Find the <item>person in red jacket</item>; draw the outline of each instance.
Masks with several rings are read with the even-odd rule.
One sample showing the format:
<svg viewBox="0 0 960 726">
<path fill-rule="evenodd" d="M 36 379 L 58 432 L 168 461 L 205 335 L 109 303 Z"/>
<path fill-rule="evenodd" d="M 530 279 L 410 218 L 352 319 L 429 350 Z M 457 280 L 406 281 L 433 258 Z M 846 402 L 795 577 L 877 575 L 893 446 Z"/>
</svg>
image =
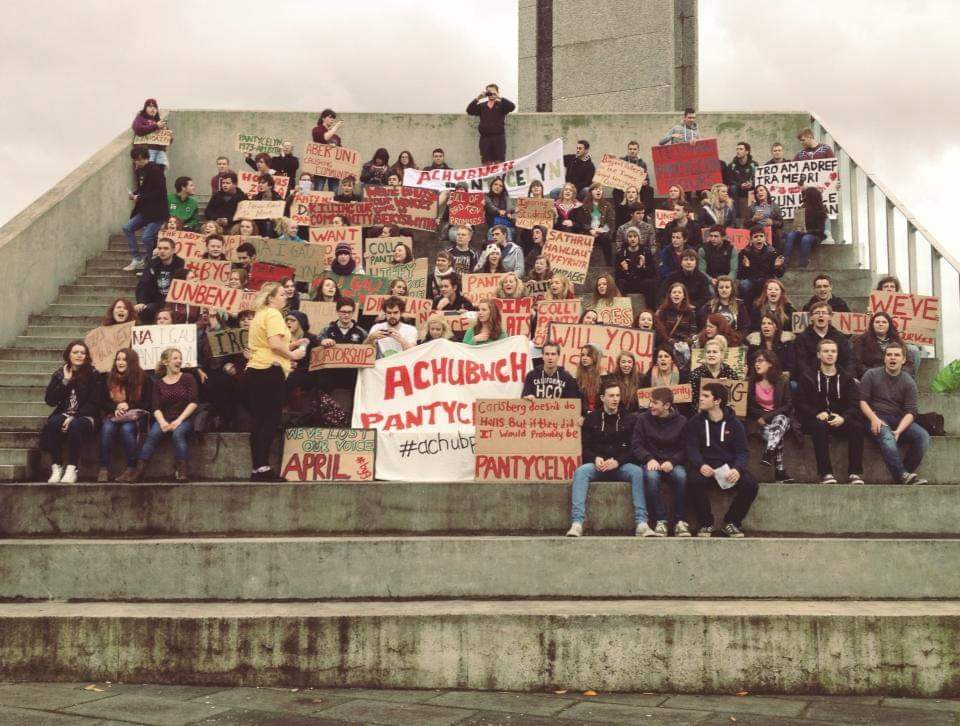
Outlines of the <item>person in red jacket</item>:
<svg viewBox="0 0 960 726">
<path fill-rule="evenodd" d="M 479 142 L 479 150 L 482 163 L 493 163 L 504 162 L 506 155 L 505 116 L 516 109 L 515 104 L 501 96 L 498 84 L 489 84 L 478 96 L 469 103 L 466 109 L 466 114 L 480 117 L 478 129 L 480 135 Z"/>
<path fill-rule="evenodd" d="M 315 143 L 337 146 L 341 146 L 342 142 L 340 137 L 337 133 L 342 126 L 344 122 L 337 119 L 337 115 L 334 110 L 327 108 L 322 111 L 316 125 L 312 130 L 312 138 Z M 338 179 L 331 177 L 313 176 L 314 190 L 322 191 L 325 183 L 328 190 L 336 194 L 338 190 L 339 183 Z"/>
</svg>

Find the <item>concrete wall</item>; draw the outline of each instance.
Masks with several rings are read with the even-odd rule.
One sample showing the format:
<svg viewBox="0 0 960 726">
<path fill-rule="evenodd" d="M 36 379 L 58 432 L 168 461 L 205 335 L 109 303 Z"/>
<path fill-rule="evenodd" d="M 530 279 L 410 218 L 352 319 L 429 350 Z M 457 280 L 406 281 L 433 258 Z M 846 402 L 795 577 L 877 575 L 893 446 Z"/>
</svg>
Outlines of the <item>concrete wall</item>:
<svg viewBox="0 0 960 726">
<path fill-rule="evenodd" d="M 74 280 L 84 262 L 104 248 L 108 234 L 116 233 L 129 214 L 131 206 L 126 194 L 133 182 L 129 152 L 131 133 L 126 130 L 0 229 L 0 329 L 0 345 L 8 343 L 26 327 L 29 315 L 39 313 L 56 298 L 59 286 Z"/>
<path fill-rule="evenodd" d="M 235 170 L 243 167 L 242 153 L 235 151 L 236 134 L 243 132 L 274 134 L 292 140 L 299 157 L 320 112 L 173 110 L 167 118 L 177 137 L 170 150 L 171 169 L 167 180 L 183 174 L 195 177 L 200 194 L 209 194 L 209 178 L 214 174 L 216 156 L 228 155 Z M 377 147 L 383 146 L 391 153 L 391 164 L 402 150 L 410 150 L 418 164 L 428 165 L 432 149 L 438 146 L 445 148 L 448 162 L 453 168 L 478 165 L 476 118 L 461 114 L 340 113 L 345 123 L 340 133 L 345 146 L 359 150 L 366 161 Z M 641 155 L 649 160 L 649 150 L 678 119 L 677 113 L 595 113 L 511 114 L 507 120 L 508 158 L 515 158 L 559 136 L 564 138 L 566 153 L 573 153 L 577 138 L 589 138 L 594 158 L 606 153 L 624 154 L 627 141 L 635 138 L 641 145 Z M 763 162 L 772 143 L 781 140 L 791 150 L 797 132 L 810 124 L 807 112 L 775 112 L 771 113 L 713 113 L 697 114 L 703 136 L 717 136 L 722 159 L 732 159 L 737 141 L 747 140 L 754 146 L 756 156 Z"/>
</svg>

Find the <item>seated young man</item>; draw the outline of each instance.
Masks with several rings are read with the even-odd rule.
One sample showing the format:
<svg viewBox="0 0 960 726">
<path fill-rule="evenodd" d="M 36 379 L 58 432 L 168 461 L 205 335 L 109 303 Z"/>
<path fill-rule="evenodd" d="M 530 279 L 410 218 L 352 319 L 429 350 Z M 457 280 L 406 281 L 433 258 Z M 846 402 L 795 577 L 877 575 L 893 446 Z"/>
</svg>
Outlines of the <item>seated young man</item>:
<svg viewBox="0 0 960 726">
<path fill-rule="evenodd" d="M 620 387 L 616 381 L 607 381 L 601 384 L 601 406 L 586 415 L 582 428 L 582 440 L 583 464 L 575 470 L 573 479 L 571 513 L 572 524 L 565 536 L 578 537 L 583 536 L 583 525 L 586 514 L 586 502 L 590 484 L 595 481 L 611 481 L 630 482 L 633 502 L 636 536 L 648 537 L 659 536 L 649 525 L 643 486 L 643 470 L 631 461 L 630 445 L 635 421 L 635 414 L 620 410 Z"/>
<path fill-rule="evenodd" d="M 630 228 L 636 228 L 640 235 L 640 244 L 652 247 L 656 244 L 656 230 L 654 226 L 643 220 L 646 213 L 643 203 L 638 201 L 629 207 L 630 218 L 616 229 L 616 243 L 618 249 L 622 249 L 627 243 L 627 233 Z"/>
<path fill-rule="evenodd" d="M 833 294 L 832 280 L 828 274 L 819 274 L 814 279 L 813 283 L 814 291 L 813 295 L 802 308 L 804 312 L 810 312 L 814 304 L 821 302 L 829 305 L 832 312 L 851 312 L 848 304 L 840 297 Z"/>
<path fill-rule="evenodd" d="M 668 536 L 667 511 L 660 491 L 661 481 L 665 484 L 669 480 L 672 486 L 675 518 L 674 533 L 677 537 L 691 537 L 686 512 L 686 480 L 684 434 L 687 419 L 673 408 L 673 393 L 669 387 L 658 387 L 651 392 L 649 409 L 638 416 L 632 439 L 632 455 L 644 470 L 645 493 L 656 521 L 655 533 L 661 536 Z"/>
<path fill-rule="evenodd" d="M 753 226 L 751 230 L 751 243 L 739 253 L 738 277 L 740 297 L 748 304 L 752 304 L 760 292 L 766 281 L 775 278 L 781 278 L 785 273 L 784 257 L 766 242 L 766 234 L 764 228 L 760 226 Z"/>
<path fill-rule="evenodd" d="M 222 191 L 221 181 L 223 177 L 230 173 L 233 173 L 230 167 L 230 161 L 227 157 L 221 156 L 216 159 L 217 172 L 211 179 L 210 183 L 211 187 L 211 194 L 215 194 L 218 192 Z"/>
<path fill-rule="evenodd" d="M 852 374 L 852 347 L 847 337 L 832 325 L 833 310 L 826 302 L 818 301 L 812 304 L 809 311 L 810 320 L 807 328 L 796 336 L 794 344 L 797 370 L 800 377 L 806 374 L 811 374 L 817 369 L 819 344 L 823 340 L 831 340 L 837 345 L 837 355 L 836 364 L 845 374 Z"/>
<path fill-rule="evenodd" d="M 905 344 L 895 341 L 889 343 L 884 352 L 884 366 L 866 370 L 860 385 L 860 408 L 869 423 L 871 433 L 880 450 L 881 455 L 895 482 L 905 484 L 927 484 L 926 480 L 919 477 L 916 473 L 929 446 L 930 434 L 916 423 L 918 390 L 914 379 L 902 371 L 907 354 Z M 902 458 L 897 444 L 906 445 L 907 455 Z"/>
<path fill-rule="evenodd" d="M 228 172 L 220 178 L 221 190 L 212 195 L 205 210 L 205 216 L 207 220 L 216 221 L 225 230 L 234 223 L 237 207 L 246 197 L 237 186 L 237 175 L 232 172 Z"/>
<path fill-rule="evenodd" d="M 340 344 L 359 344 L 364 342 L 368 334 L 365 330 L 354 322 L 353 315 L 356 308 L 355 302 L 349 298 L 343 298 L 336 305 L 337 317 L 319 334 L 320 346 L 329 347 Z M 327 369 L 319 379 L 319 387 L 334 399 L 348 415 L 352 414 L 354 390 L 359 369 Z"/>
<path fill-rule="evenodd" d="M 196 188 L 194 182 L 190 177 L 183 176 L 176 178 L 174 186 L 176 192 L 168 193 L 169 213 L 171 217 L 175 217 L 182 220 L 184 230 L 195 230 L 199 223 L 198 206 L 195 196 Z"/>
<path fill-rule="evenodd" d="M 698 310 L 710 300 L 712 296 L 710 280 L 706 275 L 698 270 L 699 256 L 696 250 L 687 247 L 681 254 L 680 269 L 668 275 L 661 285 L 658 297 L 659 303 L 664 300 L 671 286 L 676 283 L 682 283 L 687 289 L 690 303 Z"/>
<path fill-rule="evenodd" d="M 217 234 L 212 234 L 205 239 L 205 251 L 202 256 L 202 259 L 221 261 L 227 260 L 224 250 L 224 242 L 223 237 Z"/>
<path fill-rule="evenodd" d="M 372 326 L 365 342 L 375 344 L 377 349 L 377 358 L 381 358 L 396 354 L 415 346 L 417 342 L 417 330 L 415 326 L 401 322 L 401 317 L 405 310 L 405 301 L 398 297 L 392 296 L 385 300 L 383 308 L 385 316 L 385 320 Z"/>
<path fill-rule="evenodd" d="M 590 143 L 584 139 L 579 139 L 576 144 L 576 153 L 563 155 L 563 161 L 565 168 L 565 182 L 574 184 L 578 192 L 578 197 L 582 199 L 584 194 L 591 184 L 595 175 L 595 167 L 589 153 Z"/>
<path fill-rule="evenodd" d="M 138 314 L 138 319 L 144 324 L 152 324 L 158 311 L 165 306 L 166 297 L 174 278 L 174 273 L 186 266 L 182 258 L 175 254 L 173 241 L 162 237 L 158 242 L 156 247 L 157 255 L 147 265 L 141 276 L 136 289 L 136 303 L 134 307 Z"/>
<path fill-rule="evenodd" d="M 424 168 L 424 170 L 445 170 L 450 168 L 445 161 L 445 151 L 441 148 L 435 148 L 432 152 L 432 163 Z"/>
<path fill-rule="evenodd" d="M 433 301 L 433 309 L 437 311 L 452 311 L 459 310 L 470 311 L 474 310 L 474 306 L 471 301 L 464 297 L 461 292 L 462 286 L 461 278 L 458 274 L 454 273 L 441 279 L 438 284 L 438 294 Z"/>
<path fill-rule="evenodd" d="M 698 537 L 712 537 L 714 532 L 714 521 L 707 490 L 735 488 L 735 497 L 724 517 L 723 532 L 730 538 L 743 538 L 742 523 L 758 493 L 758 481 L 746 468 L 748 457 L 747 441 L 744 426 L 736 417 L 732 408 L 727 407 L 728 391 L 722 383 L 708 382 L 701 387 L 699 397 L 699 412 L 690 419 L 685 428 L 686 459 L 688 463 L 688 489 L 700 527 Z"/>
<path fill-rule="evenodd" d="M 726 237 L 726 229 L 720 225 L 715 225 L 710 228 L 703 251 L 703 258 L 705 262 L 705 273 L 710 279 L 714 287 L 718 277 L 731 275 L 738 255 L 736 250 Z"/>
<path fill-rule="evenodd" d="M 523 251 L 521 247 L 509 239 L 507 229 L 501 225 L 494 225 L 490 231 L 490 237 L 493 242 L 497 244 L 501 251 L 502 259 L 501 261 L 505 271 L 510 272 L 514 272 L 518 278 L 522 278 L 525 272 Z"/>
<path fill-rule="evenodd" d="M 567 398 L 576 399 L 580 398 L 580 391 L 577 383 L 573 376 L 563 368 L 559 366 L 560 348 L 558 343 L 547 342 L 542 347 L 542 365 L 534 368 L 526 375 L 523 389 L 522 396 L 530 400 L 557 398 Z"/>
<path fill-rule="evenodd" d="M 454 270 L 460 275 L 472 273 L 479 260 L 479 256 L 478 252 L 470 247 L 470 243 L 473 235 L 472 229 L 466 225 L 460 225 L 456 227 L 455 236 L 455 245 L 447 251 L 451 254 Z"/>
<path fill-rule="evenodd" d="M 797 414 L 805 433 L 812 435 L 820 482 L 824 484 L 836 484 L 829 452 L 829 436 L 847 438 L 848 447 L 848 481 L 852 484 L 862 484 L 864 430 L 858 415 L 860 407 L 860 392 L 856 381 L 838 366 L 838 347 L 836 341 L 824 337 L 817 345 L 817 366 L 814 370 L 801 373 L 797 393 L 794 401 Z"/>
</svg>

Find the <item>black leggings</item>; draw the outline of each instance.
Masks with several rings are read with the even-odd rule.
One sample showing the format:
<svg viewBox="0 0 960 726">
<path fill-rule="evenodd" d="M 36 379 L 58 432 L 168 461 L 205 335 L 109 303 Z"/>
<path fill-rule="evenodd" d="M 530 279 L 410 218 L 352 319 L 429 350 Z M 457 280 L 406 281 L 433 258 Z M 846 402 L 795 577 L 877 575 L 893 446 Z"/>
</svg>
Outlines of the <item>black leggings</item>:
<svg viewBox="0 0 960 726">
<path fill-rule="evenodd" d="M 88 417 L 74 417 L 65 432 L 60 429 L 67 417 L 65 414 L 53 414 L 48 419 L 41 434 L 51 456 L 52 464 L 63 465 L 62 451 L 63 443 L 67 442 L 67 465 L 78 466 L 82 441 L 85 436 L 93 433 L 94 425 Z"/>
<path fill-rule="evenodd" d="M 285 393 L 285 377 L 282 369 L 278 365 L 265 369 L 255 369 L 248 367 L 245 372 L 244 389 L 247 408 L 253 420 L 253 427 L 250 434 L 251 461 L 253 470 L 267 466 L 270 462 L 270 451 L 275 434 L 281 424 Z"/>
</svg>

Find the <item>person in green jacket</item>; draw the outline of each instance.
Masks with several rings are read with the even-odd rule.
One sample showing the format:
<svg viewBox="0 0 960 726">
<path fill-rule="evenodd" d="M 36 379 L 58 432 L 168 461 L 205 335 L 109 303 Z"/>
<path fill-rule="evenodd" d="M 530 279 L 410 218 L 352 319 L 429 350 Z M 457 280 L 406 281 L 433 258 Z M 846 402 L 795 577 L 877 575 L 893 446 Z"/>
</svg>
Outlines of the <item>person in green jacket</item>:
<svg viewBox="0 0 960 726">
<path fill-rule="evenodd" d="M 508 337 L 502 327 L 502 320 L 499 307 L 491 301 L 486 300 L 478 303 L 476 309 L 477 315 L 475 325 L 467 330 L 462 342 L 468 345 L 480 345 Z"/>
<path fill-rule="evenodd" d="M 168 194 L 169 212 L 171 216 L 179 218 L 183 223 L 183 228 L 189 230 L 195 230 L 199 223 L 198 210 L 198 204 L 195 197 L 196 187 L 191 177 L 181 176 L 175 180 L 175 192 Z"/>
</svg>

